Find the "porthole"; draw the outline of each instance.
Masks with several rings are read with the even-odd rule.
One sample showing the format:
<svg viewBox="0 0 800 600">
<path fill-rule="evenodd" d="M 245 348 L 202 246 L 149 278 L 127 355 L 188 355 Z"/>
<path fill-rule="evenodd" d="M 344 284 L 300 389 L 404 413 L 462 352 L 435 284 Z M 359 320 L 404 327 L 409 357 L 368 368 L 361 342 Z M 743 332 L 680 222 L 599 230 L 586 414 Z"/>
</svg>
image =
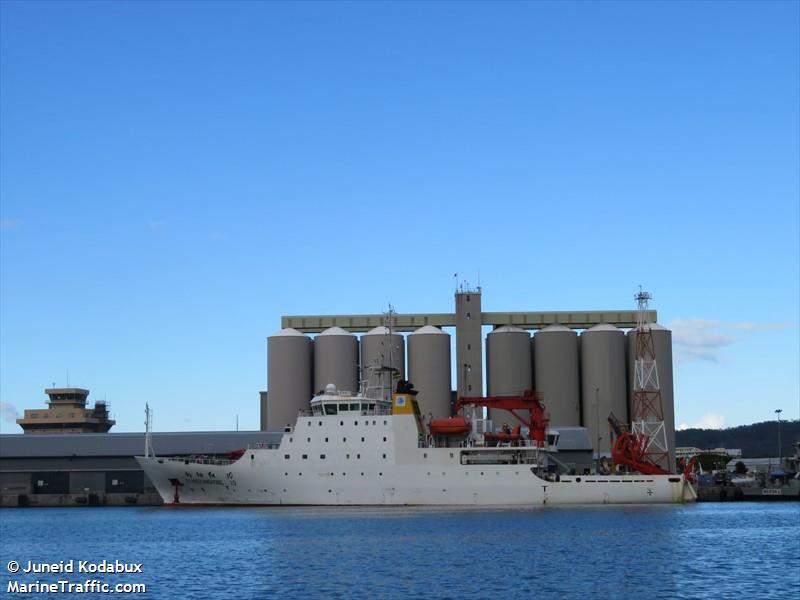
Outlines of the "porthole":
<svg viewBox="0 0 800 600">
<path fill-rule="evenodd" d="M 311 425 L 311 421 L 308 421 L 307 423 L 310 428 Z"/>
<path fill-rule="evenodd" d="M 308 457 L 308 455 L 307 454 L 303 454 L 302 457 L 302 459 L 306 460 Z"/>
<path fill-rule="evenodd" d="M 366 440 L 365 439 L 364 437 L 361 437 L 361 441 L 362 443 Z"/>
<path fill-rule="evenodd" d="M 346 443 L 347 439 L 346 437 L 341 438 L 343 439 L 343 443 Z"/>
<path fill-rule="evenodd" d="M 291 436 L 289 439 L 290 444 L 291 443 L 293 442 L 293 438 Z"/>
<path fill-rule="evenodd" d="M 326 437 L 324 439 L 325 443 L 328 443 L 329 439 L 330 438 Z"/>
<path fill-rule="evenodd" d="M 386 442 L 387 440 L 387 438 L 385 437 L 383 437 L 383 442 Z"/>
<path fill-rule="evenodd" d="M 382 455 L 383 460 L 384 459 L 386 459 L 386 455 L 384 452 Z"/>
<path fill-rule="evenodd" d="M 576 477 L 575 481 L 579 483 L 581 482 L 581 478 L 580 477 Z"/>
<path fill-rule="evenodd" d="M 289 454 L 285 454 L 284 457 L 286 459 L 290 459 L 290 455 Z"/>
<path fill-rule="evenodd" d="M 322 426 L 322 421 L 319 421 L 318 424 L 320 426 Z"/>
<path fill-rule="evenodd" d="M 357 459 L 360 459 L 360 454 L 357 454 Z"/>
<path fill-rule="evenodd" d="M 340 426 L 343 426 L 344 425 L 343 421 L 340 421 Z"/>
<path fill-rule="evenodd" d="M 320 454 L 320 459 L 325 459 L 326 457 L 326 455 L 324 454 Z"/>
<path fill-rule="evenodd" d="M 350 459 L 350 454 L 346 454 L 346 458 L 349 459 Z"/>
<path fill-rule="evenodd" d="M 311 442 L 311 438 L 309 436 L 307 439 L 308 444 L 309 443 Z"/>
</svg>

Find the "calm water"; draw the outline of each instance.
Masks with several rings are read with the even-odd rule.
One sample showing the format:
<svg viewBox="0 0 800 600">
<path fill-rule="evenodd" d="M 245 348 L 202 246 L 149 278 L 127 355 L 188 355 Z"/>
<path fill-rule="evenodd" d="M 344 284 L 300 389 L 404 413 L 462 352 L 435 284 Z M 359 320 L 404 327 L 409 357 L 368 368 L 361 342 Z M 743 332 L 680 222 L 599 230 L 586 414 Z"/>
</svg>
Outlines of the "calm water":
<svg viewBox="0 0 800 600">
<path fill-rule="evenodd" d="M 10 577 L 7 561 L 105 560 L 143 563 L 143 574 L 43 574 L 15 577 L 21 581 L 95 580 L 147 584 L 147 593 L 131 596 L 143 598 L 315 598 L 586 598 L 797 598 L 800 581 L 800 504 L 735 503 L 664 506 L 549 508 L 532 510 L 496 510 L 320 508 L 192 509 L 140 508 L 0 509 L 1 595 L 5 596 Z"/>
</svg>

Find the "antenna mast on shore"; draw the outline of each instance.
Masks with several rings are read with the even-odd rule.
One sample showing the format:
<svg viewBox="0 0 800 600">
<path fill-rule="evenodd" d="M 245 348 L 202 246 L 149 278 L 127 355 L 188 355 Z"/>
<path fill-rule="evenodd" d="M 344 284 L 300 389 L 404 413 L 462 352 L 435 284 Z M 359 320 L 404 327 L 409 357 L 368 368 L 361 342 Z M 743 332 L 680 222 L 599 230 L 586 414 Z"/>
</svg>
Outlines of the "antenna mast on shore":
<svg viewBox="0 0 800 600">
<path fill-rule="evenodd" d="M 639 293 L 635 297 L 638 307 L 636 334 L 635 362 L 631 426 L 633 434 L 641 440 L 644 455 L 652 462 L 670 472 L 674 471 L 673 466 L 669 464 L 669 452 L 663 414 L 663 406 L 652 334 L 647 312 L 652 295 L 642 290 L 640 285 Z"/>
</svg>

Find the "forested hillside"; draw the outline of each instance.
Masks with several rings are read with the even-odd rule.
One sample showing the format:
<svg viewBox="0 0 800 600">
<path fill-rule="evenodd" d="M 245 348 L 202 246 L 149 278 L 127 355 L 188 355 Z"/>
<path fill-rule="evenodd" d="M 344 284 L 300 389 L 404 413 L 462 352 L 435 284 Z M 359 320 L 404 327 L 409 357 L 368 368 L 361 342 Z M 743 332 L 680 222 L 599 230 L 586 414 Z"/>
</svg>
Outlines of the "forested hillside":
<svg viewBox="0 0 800 600">
<path fill-rule="evenodd" d="M 709 449 L 720 447 L 735 449 L 741 449 L 743 457 L 753 458 L 758 457 L 774 457 L 778 455 L 778 421 L 767 421 L 748 425 L 722 429 L 688 429 L 676 432 L 676 446 L 695 447 L 702 449 Z M 794 445 L 800 438 L 800 421 L 781 421 L 782 455 L 794 454 Z"/>
</svg>

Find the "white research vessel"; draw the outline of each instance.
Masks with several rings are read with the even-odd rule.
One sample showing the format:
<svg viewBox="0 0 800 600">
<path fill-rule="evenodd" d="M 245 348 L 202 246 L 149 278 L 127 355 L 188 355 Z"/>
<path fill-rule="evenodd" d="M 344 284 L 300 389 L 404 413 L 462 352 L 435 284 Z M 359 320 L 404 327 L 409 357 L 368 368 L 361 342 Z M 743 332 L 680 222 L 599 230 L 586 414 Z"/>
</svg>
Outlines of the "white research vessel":
<svg viewBox="0 0 800 600">
<path fill-rule="evenodd" d="M 666 503 L 692 502 L 697 498 L 693 487 L 683 474 L 654 475 L 634 474 L 589 475 L 559 475 L 548 472 L 546 455 L 551 448 L 533 431 L 536 425 L 532 417 L 530 438 L 519 436 L 519 428 L 508 434 L 481 435 L 477 418 L 471 424 L 461 417 L 424 423 L 411 387 L 393 394 L 391 401 L 338 391 L 332 385 L 311 400 L 310 414 L 300 414 L 294 426 L 284 432 L 278 447 L 251 447 L 235 460 L 197 458 L 136 457 L 138 461 L 166 504 L 204 505 L 396 505 L 523 506 L 581 504 Z"/>
</svg>

